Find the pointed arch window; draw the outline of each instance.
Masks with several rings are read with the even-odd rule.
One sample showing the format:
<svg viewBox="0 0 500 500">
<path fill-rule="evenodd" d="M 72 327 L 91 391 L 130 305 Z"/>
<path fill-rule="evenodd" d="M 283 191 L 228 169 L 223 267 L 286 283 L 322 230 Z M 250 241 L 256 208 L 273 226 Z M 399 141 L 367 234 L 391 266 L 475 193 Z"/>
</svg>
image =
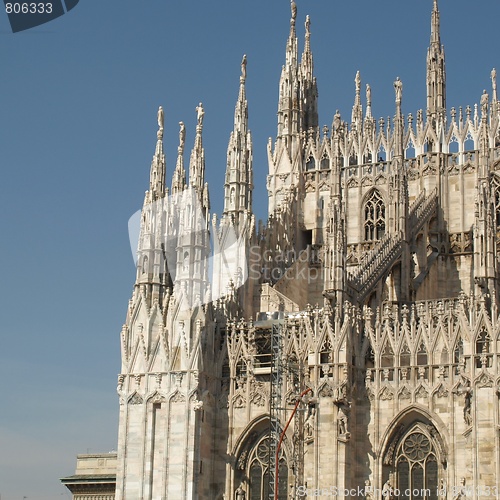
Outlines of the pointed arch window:
<svg viewBox="0 0 500 500">
<path fill-rule="evenodd" d="M 422 429 L 417 425 L 401 440 L 396 456 L 396 483 L 395 487 L 400 491 L 399 499 L 410 500 L 419 500 L 424 499 L 433 500 L 437 500 L 438 480 L 438 474 L 439 470 L 436 450 L 432 438 Z"/>
<path fill-rule="evenodd" d="M 269 497 L 269 485 L 270 441 L 268 436 L 261 439 L 252 450 L 249 456 L 248 465 L 248 476 L 249 480 L 248 489 L 248 496 L 249 500 L 260 500 Z M 288 490 L 288 468 L 285 456 L 283 450 L 281 450 L 279 462 L 279 481 L 278 492 L 280 498 L 286 498 Z"/>
<path fill-rule="evenodd" d="M 417 352 L 417 365 L 420 366 L 426 365 L 428 364 L 428 360 L 427 351 L 424 343 L 422 341 Z"/>
<path fill-rule="evenodd" d="M 306 169 L 307 171 L 314 170 L 316 166 L 315 160 L 313 156 L 311 156 L 313 155 L 309 156 L 306 162 Z"/>
<path fill-rule="evenodd" d="M 478 335 L 476 339 L 475 354 L 476 352 L 476 367 L 480 368 L 482 366 L 483 358 L 486 360 L 486 364 L 488 365 L 489 359 L 488 355 L 490 351 L 491 339 L 488 333 L 485 329 L 482 329 Z"/>
<path fill-rule="evenodd" d="M 455 372 L 457 375 L 460 371 L 460 364 L 462 361 L 464 350 L 463 345 L 463 341 L 461 337 L 459 337 L 456 343 L 453 353 L 453 363 L 456 365 Z"/>
<path fill-rule="evenodd" d="M 410 366 L 411 362 L 411 353 L 409 348 L 406 342 L 404 342 L 400 352 L 400 366 L 406 367 Z"/>
<path fill-rule="evenodd" d="M 382 350 L 381 362 L 381 366 L 384 368 L 390 368 L 394 367 L 394 353 L 390 344 L 388 340 L 387 339 L 383 352 Z"/>
<path fill-rule="evenodd" d="M 329 157 L 325 154 L 324 154 L 321 160 L 320 165 L 320 169 L 322 170 L 326 170 L 330 169 L 330 161 Z"/>
<path fill-rule="evenodd" d="M 386 224 L 385 221 L 385 205 L 382 197 L 378 191 L 374 190 L 364 204 L 364 232 L 365 240 L 368 241 L 380 240 L 384 236 Z"/>
</svg>

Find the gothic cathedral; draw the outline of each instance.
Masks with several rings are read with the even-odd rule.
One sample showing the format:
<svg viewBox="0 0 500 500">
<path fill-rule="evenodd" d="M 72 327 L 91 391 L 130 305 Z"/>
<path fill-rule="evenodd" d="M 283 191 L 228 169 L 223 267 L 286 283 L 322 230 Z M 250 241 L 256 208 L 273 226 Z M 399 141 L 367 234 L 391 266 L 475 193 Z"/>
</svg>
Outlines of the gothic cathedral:
<svg viewBox="0 0 500 500">
<path fill-rule="evenodd" d="M 362 88 L 359 72 L 355 79 L 355 99 L 349 123 L 336 113 L 331 127 L 318 127 L 318 93 L 310 42 L 310 20 L 306 17 L 304 50 L 300 58 L 296 30 L 297 8 L 293 0 L 290 30 L 279 86 L 277 137 L 268 143 L 268 223 L 256 224 L 252 209 L 252 146 L 245 89 L 247 59 L 243 57 L 234 122 L 228 145 L 222 216 L 211 215 L 203 145 L 203 105 L 197 107 L 196 135 L 187 170 L 184 166 L 185 128 L 181 121 L 177 160 L 170 187 L 166 186 L 163 109 L 159 108 L 157 142 L 140 223 L 136 281 L 120 337 L 122 362 L 118 383 L 120 411 L 116 500 L 250 500 L 340 496 L 361 496 L 373 500 L 385 497 L 409 500 L 493 496 L 500 481 L 500 321 L 498 309 L 500 265 L 500 114 L 495 69 L 491 73 L 492 88 L 474 108 L 446 108 L 445 54 L 440 37 L 440 16 L 437 0 L 433 2 L 430 44 L 427 55 L 427 105 L 414 115 L 402 116 L 403 83 L 396 79 L 394 119 L 386 121 L 372 117 L 370 87 Z"/>
</svg>

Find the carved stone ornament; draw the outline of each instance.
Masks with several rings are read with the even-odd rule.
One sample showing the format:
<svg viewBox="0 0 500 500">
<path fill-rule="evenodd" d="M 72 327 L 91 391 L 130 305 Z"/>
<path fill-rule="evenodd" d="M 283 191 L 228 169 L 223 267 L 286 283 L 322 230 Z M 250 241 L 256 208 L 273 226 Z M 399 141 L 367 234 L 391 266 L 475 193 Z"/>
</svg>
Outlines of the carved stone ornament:
<svg viewBox="0 0 500 500">
<path fill-rule="evenodd" d="M 324 383 L 321 387 L 318 392 L 319 397 L 333 397 L 334 395 L 334 390 L 332 386 L 328 383 Z"/>
<path fill-rule="evenodd" d="M 375 395 L 372 389 L 371 388 L 367 388 L 366 391 L 366 395 L 369 401 L 373 402 L 375 399 Z"/>
<path fill-rule="evenodd" d="M 185 403 L 186 399 L 185 395 L 178 391 L 176 391 L 176 392 L 172 398 L 171 397 L 171 402 L 174 403 Z"/>
<path fill-rule="evenodd" d="M 198 411 L 202 409 L 203 409 L 203 401 L 202 401 L 195 399 L 193 401 L 192 399 L 193 409 L 194 411 Z"/>
<path fill-rule="evenodd" d="M 251 398 L 251 403 L 259 407 L 261 407 L 265 406 L 265 402 L 266 402 L 263 392 L 255 392 Z"/>
<path fill-rule="evenodd" d="M 128 402 L 131 405 L 136 405 L 141 404 L 143 403 L 143 399 L 139 394 L 135 392 L 131 397 Z"/>
<path fill-rule="evenodd" d="M 240 394 L 238 394 L 234 397 L 233 402 L 233 406 L 236 408 L 244 408 L 246 405 L 246 401 L 244 397 Z"/>
<path fill-rule="evenodd" d="M 439 388 L 436 394 L 438 398 L 443 398 L 448 397 L 449 393 L 445 386 L 442 384 L 440 384 Z"/>
<path fill-rule="evenodd" d="M 157 403 L 162 403 L 166 402 L 166 401 L 165 397 L 160 394 L 157 391 L 149 400 L 149 402 L 154 404 Z"/>
<path fill-rule="evenodd" d="M 404 432 L 405 428 L 403 424 L 399 424 L 394 433 L 389 446 L 384 456 L 383 463 L 385 465 L 392 465 L 394 462 L 394 456 L 397 445 L 400 439 Z"/>
<path fill-rule="evenodd" d="M 237 464 L 237 468 L 240 470 L 245 470 L 246 466 L 247 456 L 248 458 L 248 450 L 244 450 L 241 454 L 238 460 Z"/>
<path fill-rule="evenodd" d="M 409 400 L 411 397 L 411 393 L 407 387 L 405 385 L 402 390 L 399 393 L 399 398 L 403 400 Z"/>
<path fill-rule="evenodd" d="M 489 388 L 493 387 L 493 380 L 490 375 L 483 371 L 480 376 L 476 379 L 476 384 L 478 388 Z"/>
<path fill-rule="evenodd" d="M 419 387 L 415 393 L 415 397 L 417 398 L 421 398 L 425 399 L 428 398 L 428 392 L 423 386 L 419 386 Z"/>
<path fill-rule="evenodd" d="M 383 401 L 385 401 L 392 400 L 394 395 L 393 394 L 392 390 L 385 386 L 379 394 L 379 399 Z"/>
</svg>

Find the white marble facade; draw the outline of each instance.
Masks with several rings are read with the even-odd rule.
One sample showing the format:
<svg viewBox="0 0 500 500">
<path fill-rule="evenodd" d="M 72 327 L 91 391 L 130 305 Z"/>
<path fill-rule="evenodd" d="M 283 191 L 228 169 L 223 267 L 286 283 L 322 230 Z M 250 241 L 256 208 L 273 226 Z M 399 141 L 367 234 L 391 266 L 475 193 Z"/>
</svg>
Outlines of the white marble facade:
<svg viewBox="0 0 500 500">
<path fill-rule="evenodd" d="M 280 83 L 277 138 L 268 144 L 268 224 L 256 226 L 252 209 L 252 147 L 245 90 L 247 66 L 244 57 L 233 130 L 229 142 L 222 217 L 211 217 L 202 140 L 203 106 L 197 106 L 196 140 L 189 161 L 189 177 L 184 167 L 184 124 L 180 124 L 180 145 L 170 190 L 166 186 L 163 146 L 163 112 L 159 113 L 158 139 L 142 216 L 136 282 L 121 335 L 122 370 L 118 380 L 120 415 L 116 500 L 267 499 L 270 411 L 284 426 L 300 393 L 310 388 L 285 435 L 280 456 L 279 498 L 328 497 L 334 490 L 357 489 L 355 495 L 377 500 L 384 495 L 414 500 L 424 497 L 454 499 L 494 495 L 500 479 L 499 395 L 500 325 L 498 314 L 498 253 L 500 214 L 500 114 L 495 71 L 491 74 L 492 88 L 474 109 L 446 108 L 446 76 L 437 0 L 433 5 L 427 67 L 427 107 L 410 116 L 402 116 L 403 83 L 396 79 L 394 119 L 389 123 L 371 116 L 371 87 L 363 87 L 359 73 L 355 77 L 355 100 L 349 123 L 336 112 L 331 128 L 318 126 L 317 95 L 308 17 L 303 54 L 299 57 L 296 32 L 297 10 L 294 2 Z M 221 248 L 235 240 L 237 272 L 228 272 L 220 253 L 210 268 L 203 259 L 208 253 L 208 231 Z M 280 325 L 280 383 L 272 385 L 271 326 Z M 165 255 L 166 235 L 177 236 L 175 272 Z"/>
</svg>

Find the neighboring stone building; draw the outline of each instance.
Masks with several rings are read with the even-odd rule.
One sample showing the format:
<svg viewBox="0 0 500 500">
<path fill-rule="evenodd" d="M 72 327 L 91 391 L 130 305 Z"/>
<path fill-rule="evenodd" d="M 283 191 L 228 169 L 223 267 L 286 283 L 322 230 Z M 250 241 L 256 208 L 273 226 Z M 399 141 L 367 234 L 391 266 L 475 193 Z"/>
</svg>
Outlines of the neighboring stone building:
<svg viewBox="0 0 500 500">
<path fill-rule="evenodd" d="M 336 112 L 331 129 L 318 127 L 317 90 L 307 17 L 304 52 L 299 60 L 295 2 L 279 89 L 277 140 L 268 144 L 269 172 L 267 180 L 269 211 L 268 225 L 256 227 L 252 210 L 252 147 L 245 90 L 246 61 L 244 57 L 233 130 L 229 139 L 223 215 L 209 220 L 208 187 L 204 180 L 203 109 L 199 104 L 195 143 L 190 158 L 188 183 L 183 161 L 185 133 L 183 123 L 171 191 L 166 186 L 162 109 L 158 115 L 158 140 L 151 168 L 150 184 L 142 211 L 136 282 L 121 336 L 122 370 L 118 380 L 120 411 L 116 500 L 267 499 L 273 483 L 276 435 L 285 425 L 300 394 L 308 390 L 286 433 L 279 455 L 279 498 L 299 498 L 312 489 L 372 487 L 366 498 L 380 498 L 382 489 L 399 488 L 401 498 L 415 500 L 423 497 L 413 489 L 430 488 L 429 497 L 462 498 L 468 487 L 473 498 L 500 482 L 499 386 L 498 255 L 500 215 L 500 141 L 496 73 L 492 72 L 492 92 L 481 95 L 479 107 L 446 109 L 446 78 L 438 6 L 434 0 L 427 64 L 427 108 L 407 117 L 402 115 L 403 84 L 396 79 L 394 120 L 373 119 L 369 85 L 363 105 L 361 78 L 356 74 L 354 104 L 349 124 Z M 209 231 L 219 251 L 210 262 Z"/>
<path fill-rule="evenodd" d="M 101 454 L 83 454 L 77 455 L 77 465 L 75 475 L 67 477 L 61 479 L 61 482 L 73 493 L 73 500 L 115 500 L 116 478 L 116 461 L 117 457 L 116 453 L 103 453 Z"/>
</svg>

